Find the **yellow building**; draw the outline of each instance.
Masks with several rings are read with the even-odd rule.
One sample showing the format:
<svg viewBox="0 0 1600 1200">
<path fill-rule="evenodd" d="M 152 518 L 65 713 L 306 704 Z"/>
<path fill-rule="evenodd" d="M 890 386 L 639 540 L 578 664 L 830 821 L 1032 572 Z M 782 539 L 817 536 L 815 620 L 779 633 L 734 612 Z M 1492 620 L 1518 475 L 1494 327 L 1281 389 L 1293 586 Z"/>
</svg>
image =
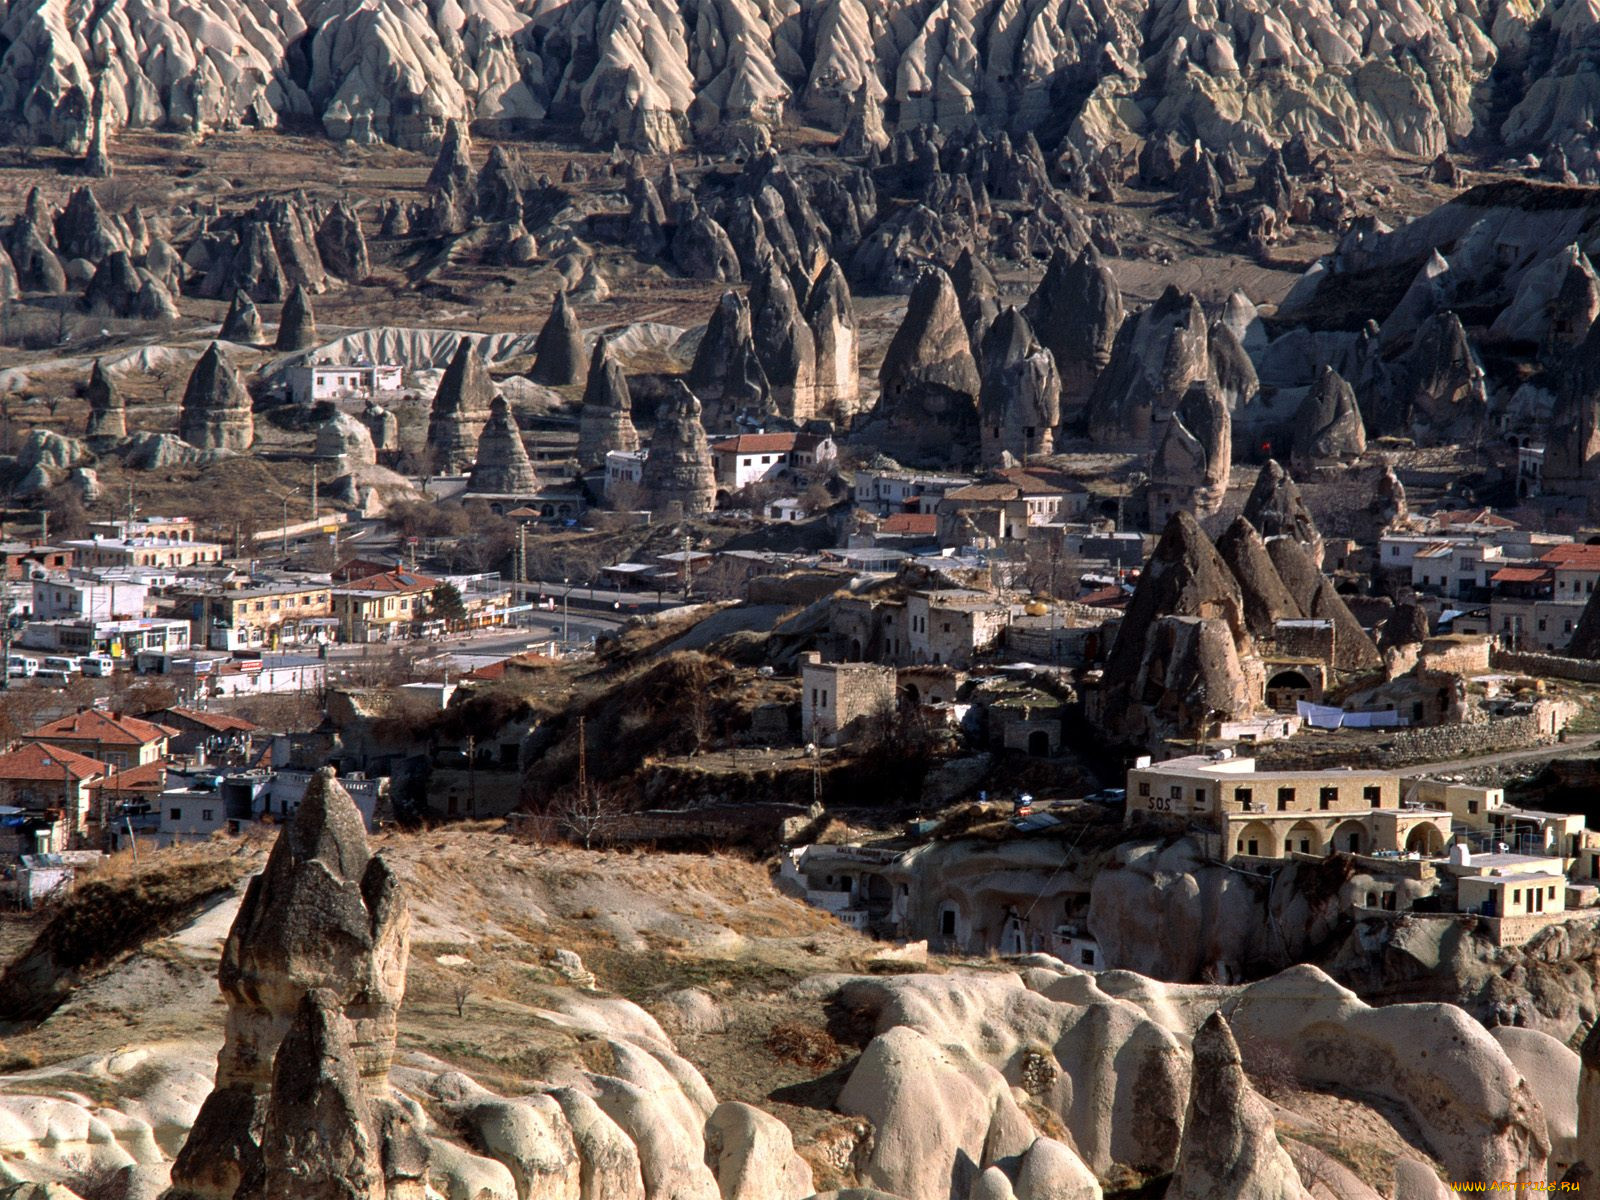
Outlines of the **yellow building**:
<svg viewBox="0 0 1600 1200">
<path fill-rule="evenodd" d="M 1171 820 L 1211 830 L 1211 848 L 1221 859 L 1237 856 L 1280 858 L 1293 853 L 1324 856 L 1330 853 L 1443 855 L 1451 835 L 1451 812 L 1404 796 L 1401 778 L 1391 773 L 1355 771 L 1258 771 L 1254 759 L 1194 755 L 1154 764 L 1142 759 L 1127 775 L 1127 822 L 1143 819 Z"/>
</svg>

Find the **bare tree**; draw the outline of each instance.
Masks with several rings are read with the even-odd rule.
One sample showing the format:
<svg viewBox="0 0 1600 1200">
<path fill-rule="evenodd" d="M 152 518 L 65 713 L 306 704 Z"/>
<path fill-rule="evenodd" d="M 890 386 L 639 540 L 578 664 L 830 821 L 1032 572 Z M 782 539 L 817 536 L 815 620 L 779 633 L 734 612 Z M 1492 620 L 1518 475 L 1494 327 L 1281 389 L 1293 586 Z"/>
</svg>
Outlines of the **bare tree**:
<svg viewBox="0 0 1600 1200">
<path fill-rule="evenodd" d="M 617 795 L 604 786 L 580 785 L 565 791 L 557 797 L 551 808 L 557 827 L 567 838 L 587 851 L 609 842 L 614 835 L 626 810 Z"/>
<path fill-rule="evenodd" d="M 459 1019 L 464 1017 L 464 1006 L 471 993 L 469 983 L 463 979 L 456 982 L 453 987 L 452 996 Z"/>
</svg>

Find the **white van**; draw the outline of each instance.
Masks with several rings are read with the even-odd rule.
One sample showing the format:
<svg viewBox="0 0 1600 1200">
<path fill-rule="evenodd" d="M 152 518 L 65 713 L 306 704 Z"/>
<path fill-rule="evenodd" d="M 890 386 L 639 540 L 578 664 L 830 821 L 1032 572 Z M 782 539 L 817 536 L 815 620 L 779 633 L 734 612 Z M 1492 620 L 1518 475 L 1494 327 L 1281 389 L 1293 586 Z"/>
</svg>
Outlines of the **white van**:
<svg viewBox="0 0 1600 1200">
<path fill-rule="evenodd" d="M 58 674 L 71 675 L 79 672 L 79 664 L 77 659 L 72 657 L 48 656 L 42 660 L 41 669 L 52 674 Z"/>
<path fill-rule="evenodd" d="M 90 655 L 81 657 L 79 661 L 82 674 L 87 677 L 103 678 L 112 676 L 116 669 L 116 660 L 106 655 Z"/>
<path fill-rule="evenodd" d="M 40 668 L 38 660 L 30 657 L 18 655 L 12 655 L 7 657 L 7 676 L 14 678 L 31 678 L 35 676 Z"/>
</svg>

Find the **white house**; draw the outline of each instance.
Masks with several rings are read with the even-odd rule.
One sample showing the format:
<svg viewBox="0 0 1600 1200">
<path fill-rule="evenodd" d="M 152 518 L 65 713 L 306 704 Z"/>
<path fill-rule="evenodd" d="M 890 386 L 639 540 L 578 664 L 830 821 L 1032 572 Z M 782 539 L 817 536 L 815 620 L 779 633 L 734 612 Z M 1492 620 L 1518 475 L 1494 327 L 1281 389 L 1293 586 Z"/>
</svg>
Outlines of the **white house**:
<svg viewBox="0 0 1600 1200">
<path fill-rule="evenodd" d="M 774 478 L 790 468 L 814 466 L 837 458 L 837 447 L 830 436 L 800 433 L 742 434 L 712 442 L 710 446 L 718 487 L 736 491 L 756 482 Z"/>
<path fill-rule="evenodd" d="M 362 399 L 371 398 L 383 392 L 396 392 L 402 389 L 402 367 L 395 364 L 377 364 L 359 363 L 350 365 L 313 363 L 290 367 L 286 373 L 290 396 L 297 403 L 308 404 L 316 401 L 350 398 Z"/>
<path fill-rule="evenodd" d="M 84 619 L 99 620 L 128 619 L 144 616 L 148 588 L 143 585 L 112 580 L 98 581 L 63 577 L 32 581 L 31 613 L 36 620 Z"/>
<path fill-rule="evenodd" d="M 647 448 L 634 451 L 610 451 L 606 453 L 604 492 L 609 499 L 618 488 L 625 486 L 637 487 L 641 482 L 644 463 L 648 453 Z"/>
</svg>

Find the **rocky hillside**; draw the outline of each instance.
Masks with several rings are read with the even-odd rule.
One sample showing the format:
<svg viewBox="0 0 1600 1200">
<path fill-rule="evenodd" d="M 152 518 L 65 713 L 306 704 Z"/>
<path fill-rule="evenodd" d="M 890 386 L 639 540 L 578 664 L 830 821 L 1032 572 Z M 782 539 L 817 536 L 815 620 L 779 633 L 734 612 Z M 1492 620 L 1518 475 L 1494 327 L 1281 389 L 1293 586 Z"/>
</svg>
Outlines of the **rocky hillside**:
<svg viewBox="0 0 1600 1200">
<path fill-rule="evenodd" d="M 1480 4 L 1467 0 L 1338 4 L 1323 0 L 1197 5 L 1176 1 L 834 0 L 643 3 L 632 0 L 468 0 L 439 5 L 413 0 L 198 0 L 107 5 L 89 0 L 8 0 L 0 30 L 0 112 L 15 137 L 81 150 L 88 145 L 97 78 L 105 88 L 107 119 L 114 127 L 319 127 L 332 137 L 419 147 L 436 144 L 451 117 L 514 132 L 547 120 L 579 127 L 587 139 L 661 150 L 695 140 L 731 145 L 789 118 L 835 131 L 885 115 L 891 128 L 926 121 L 954 128 L 975 117 L 1018 133 L 1033 129 L 1047 147 L 1069 133 L 1083 149 L 1170 130 L 1246 154 L 1297 130 L 1321 144 L 1428 156 L 1470 138 L 1516 150 L 1563 142 L 1586 147 L 1595 84 L 1583 64 L 1600 35 L 1600 17 L 1578 0 Z"/>
<path fill-rule="evenodd" d="M 1309 966 L 1243 987 L 1167 985 L 1123 971 L 1089 975 L 1042 956 L 1004 962 L 941 959 L 871 943 L 773 890 L 760 867 L 723 857 L 584 855 L 466 830 L 368 842 L 349 797 L 325 774 L 243 891 L 74 987 L 70 1000 L 41 1022 L 8 1026 L 0 1086 L 0 1178 L 55 1182 L 51 1197 L 334 1197 L 434 1194 L 478 1200 L 799 1200 L 853 1186 L 877 1200 L 1094 1200 L 1107 1196 L 1330 1198 L 1438 1197 L 1445 1178 L 1556 1178 L 1593 1143 L 1577 1107 L 1581 1057 L 1549 1036 L 1500 1037 L 1448 1004 L 1372 1008 Z"/>
</svg>

